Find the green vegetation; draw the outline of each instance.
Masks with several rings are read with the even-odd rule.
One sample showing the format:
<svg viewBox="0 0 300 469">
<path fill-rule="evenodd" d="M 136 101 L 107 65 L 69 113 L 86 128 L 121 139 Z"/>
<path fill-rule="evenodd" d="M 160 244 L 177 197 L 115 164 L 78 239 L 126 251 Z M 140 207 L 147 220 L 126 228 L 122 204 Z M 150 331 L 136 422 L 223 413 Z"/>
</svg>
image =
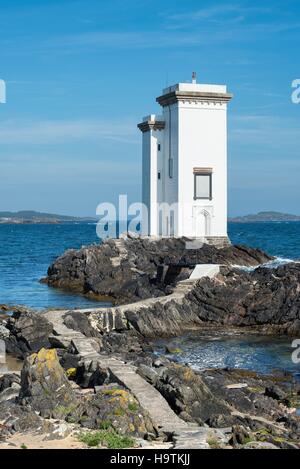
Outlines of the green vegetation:
<svg viewBox="0 0 300 469">
<path fill-rule="evenodd" d="M 107 430 L 111 428 L 112 428 L 111 422 L 107 420 L 103 420 L 100 424 L 99 426 L 99 430 Z"/>
<path fill-rule="evenodd" d="M 130 412 L 137 412 L 139 408 L 138 404 L 135 402 L 131 402 L 128 404 L 128 408 Z"/>
<path fill-rule="evenodd" d="M 22 449 L 28 449 L 26 445 L 23 443 L 22 443 L 20 447 Z"/>
<path fill-rule="evenodd" d="M 121 435 L 112 429 L 107 430 L 100 430 L 96 432 L 91 432 L 83 433 L 79 436 L 79 440 L 88 446 L 91 447 L 105 446 L 110 449 L 117 449 L 130 448 L 134 446 L 134 439 L 130 437 Z"/>
<path fill-rule="evenodd" d="M 256 434 L 259 435 L 271 435 L 272 433 L 273 432 L 269 429 L 265 428 L 260 428 L 262 429 L 257 430 Z"/>
<path fill-rule="evenodd" d="M 126 413 L 126 412 L 122 407 L 118 407 L 113 411 L 115 412 L 113 412 L 115 416 L 119 416 L 120 417 L 125 415 Z"/>
<path fill-rule="evenodd" d="M 249 387 L 247 388 L 249 392 L 256 393 L 260 393 L 260 394 L 264 392 L 265 389 L 262 387 L 256 386 L 258 387 Z"/>
<path fill-rule="evenodd" d="M 171 348 L 173 347 L 168 347 L 167 349 L 167 353 L 172 354 L 179 354 L 183 353 L 183 350 L 181 348 L 177 347 Z"/>
<path fill-rule="evenodd" d="M 207 438 L 207 442 L 211 449 L 220 449 L 221 447 L 219 441 L 213 436 Z"/>
<path fill-rule="evenodd" d="M 67 407 L 60 405 L 58 406 L 57 406 L 55 410 L 55 414 L 59 416 L 64 417 L 70 414 L 76 410 L 76 406 L 72 405 L 72 406 Z"/>
</svg>

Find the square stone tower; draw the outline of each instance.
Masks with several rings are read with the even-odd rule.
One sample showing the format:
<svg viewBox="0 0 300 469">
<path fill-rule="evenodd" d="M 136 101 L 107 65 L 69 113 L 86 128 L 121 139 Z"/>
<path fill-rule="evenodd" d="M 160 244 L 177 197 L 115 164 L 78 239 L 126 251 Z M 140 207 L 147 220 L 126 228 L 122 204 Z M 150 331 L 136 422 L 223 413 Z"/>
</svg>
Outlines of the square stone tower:
<svg viewBox="0 0 300 469">
<path fill-rule="evenodd" d="M 192 83 L 179 83 L 163 90 L 163 94 L 156 99 L 162 107 L 162 116 L 148 115 L 138 126 L 143 134 L 143 164 L 142 201 L 148 209 L 146 224 L 148 236 L 182 237 L 197 238 L 210 243 L 222 245 L 228 243 L 227 230 L 227 103 L 231 100 L 232 96 L 224 85 L 197 84 L 194 73 Z"/>
</svg>

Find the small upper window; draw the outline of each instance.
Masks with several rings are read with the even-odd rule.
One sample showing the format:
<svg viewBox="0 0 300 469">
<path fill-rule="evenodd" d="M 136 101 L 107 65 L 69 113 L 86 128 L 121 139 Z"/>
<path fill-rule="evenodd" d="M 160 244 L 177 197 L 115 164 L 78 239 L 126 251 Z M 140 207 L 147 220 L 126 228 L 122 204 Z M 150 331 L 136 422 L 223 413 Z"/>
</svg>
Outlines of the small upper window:
<svg viewBox="0 0 300 469">
<path fill-rule="evenodd" d="M 174 167 L 173 162 L 173 158 L 171 158 L 168 160 L 169 164 L 169 178 L 173 179 L 171 178 L 173 178 Z"/>
<path fill-rule="evenodd" d="M 157 148 L 158 151 L 161 151 L 161 145 L 162 144 L 158 143 Z"/>
<path fill-rule="evenodd" d="M 208 171 L 206 170 L 204 171 L 200 171 L 194 172 L 194 199 L 207 199 L 211 200 L 212 198 L 212 171 Z"/>
</svg>

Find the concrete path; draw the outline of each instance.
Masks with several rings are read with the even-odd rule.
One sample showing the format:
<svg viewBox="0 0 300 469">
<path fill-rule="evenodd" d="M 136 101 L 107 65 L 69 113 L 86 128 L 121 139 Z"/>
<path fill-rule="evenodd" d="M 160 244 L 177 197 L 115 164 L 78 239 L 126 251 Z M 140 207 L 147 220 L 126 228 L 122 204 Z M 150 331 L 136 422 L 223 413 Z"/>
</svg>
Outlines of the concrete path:
<svg viewBox="0 0 300 469">
<path fill-rule="evenodd" d="M 93 339 L 85 337 L 82 333 L 70 329 L 63 324 L 64 313 L 60 311 L 51 311 L 44 313 L 46 318 L 52 323 L 54 329 L 54 333 L 50 340 L 56 340 L 58 344 L 62 344 L 66 347 L 71 344 L 80 356 L 82 361 L 89 362 L 94 360 L 99 362 L 101 366 L 109 369 L 114 379 L 131 391 L 143 407 L 148 413 L 161 434 L 173 435 L 174 447 L 179 449 L 189 448 L 204 449 L 208 449 L 209 446 L 206 441 L 209 429 L 185 422 L 176 415 L 167 402 L 159 392 L 139 375 L 136 372 L 136 367 L 110 356 L 102 354 L 97 352 L 97 345 L 93 343 Z"/>
<path fill-rule="evenodd" d="M 131 304 L 109 307 L 82 309 L 77 309 L 74 311 L 89 315 L 89 319 L 93 327 L 94 327 L 101 332 L 109 332 L 116 329 L 116 318 L 118 318 L 118 326 L 122 321 L 124 329 L 128 328 L 127 314 L 128 312 L 137 314 L 141 311 L 144 312 L 147 308 L 152 306 L 164 308 L 169 303 L 175 302 L 180 304 L 186 296 L 193 288 L 195 284 L 200 278 L 207 277 L 214 278 L 220 271 L 220 266 L 216 264 L 200 264 L 196 266 L 189 279 L 178 282 L 174 291 L 170 295 L 146 299 L 141 300 Z M 61 329 L 61 327 L 66 327 L 57 324 L 59 333 L 58 335 L 65 335 L 70 337 L 74 331 L 68 333 L 65 329 Z M 69 310 L 58 310 L 59 316 L 66 314 Z M 56 312 L 56 310 L 45 314 L 50 314 L 53 318 Z M 122 246 L 123 240 L 119 240 L 119 241 Z"/>
<path fill-rule="evenodd" d="M 214 264 L 197 264 L 194 269 L 190 277 L 190 280 L 197 280 L 201 278 L 206 277 L 213 278 L 220 273 L 220 265 Z"/>
</svg>

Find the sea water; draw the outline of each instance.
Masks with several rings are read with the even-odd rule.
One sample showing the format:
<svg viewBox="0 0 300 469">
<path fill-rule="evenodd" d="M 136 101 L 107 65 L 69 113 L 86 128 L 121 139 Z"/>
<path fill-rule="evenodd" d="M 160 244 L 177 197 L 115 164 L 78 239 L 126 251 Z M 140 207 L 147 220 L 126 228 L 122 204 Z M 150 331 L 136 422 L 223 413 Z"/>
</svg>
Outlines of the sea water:
<svg viewBox="0 0 300 469">
<path fill-rule="evenodd" d="M 97 236 L 95 224 L 81 223 L 77 224 L 62 224 L 56 225 L 52 224 L 22 225 L 0 225 L 0 303 L 15 305 L 19 304 L 35 308 L 77 308 L 89 306 L 93 304 L 102 304 L 79 295 L 75 295 L 58 290 L 39 283 L 39 280 L 47 275 L 47 270 L 50 264 L 67 249 L 72 248 L 77 249 L 84 245 L 101 242 Z M 281 259 L 295 259 L 300 258 L 300 222 L 289 222 L 285 223 L 249 223 L 245 224 L 229 223 L 229 235 L 233 243 L 244 244 L 263 249 Z"/>
<path fill-rule="evenodd" d="M 100 242 L 96 234 L 96 224 L 85 224 L 51 225 L 0 225 L 0 304 L 23 305 L 39 309 L 50 308 L 79 308 L 93 306 L 105 307 L 106 303 L 96 302 L 83 296 L 60 291 L 39 283 L 39 279 L 46 276 L 49 265 L 68 248 L 78 249 L 83 245 Z M 224 335 L 203 336 L 199 332 L 182 338 L 180 346 L 184 352 L 176 357 L 181 361 L 189 363 L 196 368 L 227 366 L 252 369 L 266 373 L 279 369 L 291 372 L 299 378 L 300 365 L 293 365 L 291 358 L 291 340 L 265 337 L 237 335 L 233 336 Z M 277 257 L 277 263 L 284 262 L 288 259 L 300 259 L 300 222 L 262 223 L 229 223 L 229 235 L 232 242 L 238 244 L 244 244 L 262 249 Z"/>
</svg>

